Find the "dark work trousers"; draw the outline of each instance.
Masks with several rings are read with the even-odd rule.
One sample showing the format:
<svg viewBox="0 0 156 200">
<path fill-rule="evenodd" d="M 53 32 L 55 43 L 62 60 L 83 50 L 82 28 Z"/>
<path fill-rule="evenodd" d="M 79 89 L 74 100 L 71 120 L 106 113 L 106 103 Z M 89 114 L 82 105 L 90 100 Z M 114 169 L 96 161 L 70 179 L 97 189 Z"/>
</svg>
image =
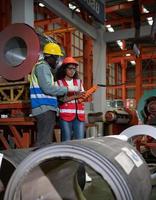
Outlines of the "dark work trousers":
<svg viewBox="0 0 156 200">
<path fill-rule="evenodd" d="M 34 146 L 41 147 L 42 147 L 48 144 L 52 143 L 53 133 L 54 127 L 56 123 L 56 112 L 51 110 L 36 116 L 37 122 L 37 130 L 36 145 Z"/>
</svg>

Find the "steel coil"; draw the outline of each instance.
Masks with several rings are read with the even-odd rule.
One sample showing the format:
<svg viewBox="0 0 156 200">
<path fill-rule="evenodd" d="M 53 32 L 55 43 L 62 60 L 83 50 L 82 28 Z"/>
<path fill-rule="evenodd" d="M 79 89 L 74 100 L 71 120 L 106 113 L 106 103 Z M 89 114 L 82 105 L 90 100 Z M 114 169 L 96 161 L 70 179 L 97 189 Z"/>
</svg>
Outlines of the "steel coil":
<svg viewBox="0 0 156 200">
<path fill-rule="evenodd" d="M 7 187 L 4 200 L 35 199 L 69 199 L 88 199 L 90 200 L 95 199 L 93 195 L 88 197 L 84 190 L 80 192 L 80 188 L 77 187 L 75 179 L 75 173 L 73 171 L 80 163 L 97 173 L 100 178 L 107 183 L 112 194 L 111 199 L 126 200 L 148 200 L 151 192 L 150 174 L 148 167 L 139 153 L 128 143 L 117 138 L 111 137 L 103 137 L 105 138 L 88 139 L 77 141 L 73 141 L 45 147 L 32 153 L 17 167 L 12 176 Z M 102 197 L 97 199 L 110 199 L 105 193 L 105 190 L 103 190 L 104 184 L 101 185 L 100 190 Z M 45 187 L 41 187 L 41 183 L 44 183 Z M 95 182 L 94 177 L 93 176 L 92 184 Z M 79 194 L 79 197 L 76 195 Z"/>
<path fill-rule="evenodd" d="M 8 80 L 19 80 L 23 78 L 29 73 L 30 73 L 33 67 L 37 61 L 39 56 L 40 50 L 40 44 L 39 39 L 34 29 L 28 25 L 23 23 L 15 23 L 17 24 L 12 24 L 3 30 L 0 34 L 0 42 L 1 40 L 0 49 L 0 61 L 1 59 L 0 68 L 0 75 Z"/>
<path fill-rule="evenodd" d="M 11 150 L 1 151 L 1 154 L 3 154 L 3 157 L 0 169 L 0 177 L 1 187 L 2 189 L 0 191 L 0 199 L 3 199 L 5 191 L 5 190 L 10 179 L 14 171 L 17 167 L 27 156 L 30 153 L 31 149 L 19 149 L 13 150 L 13 149 Z"/>
</svg>

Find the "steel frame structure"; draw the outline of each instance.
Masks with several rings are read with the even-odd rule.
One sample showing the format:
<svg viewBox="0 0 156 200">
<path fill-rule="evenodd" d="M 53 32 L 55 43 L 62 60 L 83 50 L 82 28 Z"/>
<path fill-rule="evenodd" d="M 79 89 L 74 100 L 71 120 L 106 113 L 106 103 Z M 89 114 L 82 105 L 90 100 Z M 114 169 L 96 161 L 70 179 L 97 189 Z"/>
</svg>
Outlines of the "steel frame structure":
<svg viewBox="0 0 156 200">
<path fill-rule="evenodd" d="M 72 47 L 72 33 L 75 33 L 76 27 L 80 27 L 80 23 L 83 30 L 81 30 L 90 36 L 83 35 L 83 55 L 75 59 L 84 63 L 83 69 L 84 85 L 85 89 L 91 88 L 93 81 L 93 72 L 92 65 L 93 61 L 92 54 L 92 43 L 94 38 L 95 40 L 97 36 L 96 33 L 95 28 L 85 22 L 80 18 L 75 17 L 73 20 L 72 16 L 67 11 L 64 5 L 61 4 L 58 5 L 58 1 L 53 1 L 56 7 L 61 5 L 61 9 L 65 8 L 65 12 L 67 12 L 67 20 L 71 22 L 74 25 L 70 25 L 59 17 L 59 18 L 49 10 L 37 7 L 34 8 L 35 12 L 39 12 L 45 16 L 45 20 L 36 20 L 34 23 L 36 27 L 41 27 L 46 34 L 56 37 L 59 42 L 64 46 L 67 55 L 72 55 L 71 49 Z M 148 77 L 149 83 L 143 84 L 143 76 L 136 76 L 142 73 L 142 60 L 149 59 L 156 59 L 155 47 L 149 47 L 145 48 L 142 48 L 141 57 L 137 58 L 133 55 L 127 57 L 126 53 L 132 52 L 128 50 L 124 50 L 119 52 L 107 52 L 107 64 L 121 65 L 121 83 L 125 83 L 127 80 L 127 64 L 129 60 L 136 60 L 137 66 L 135 69 L 136 79 L 135 83 L 127 84 L 116 86 L 107 87 L 107 91 L 111 89 L 115 90 L 115 94 L 114 98 L 116 98 L 118 94 L 117 90 L 121 90 L 121 97 L 124 101 L 127 97 L 127 90 L 132 88 L 133 90 L 135 87 L 135 96 L 137 103 L 142 94 L 144 88 L 151 88 L 156 86 L 156 84 L 153 77 Z M 22 132 L 22 137 L 20 132 L 17 133 L 18 129 L 16 126 L 34 126 L 35 122 L 34 119 L 30 120 L 30 121 L 25 118 L 17 117 L 17 116 L 23 112 L 23 104 L 26 99 L 27 102 L 27 97 L 26 95 L 24 101 L 20 102 L 18 98 L 22 96 L 25 91 L 25 86 L 19 86 L 17 82 L 14 86 L 6 86 L 4 87 L 0 86 L 0 93 L 2 100 L 0 104 L 0 109 L 10 109 L 11 115 L 15 114 L 16 118 L 0 118 L 0 126 L 8 126 L 11 131 L 14 138 L 15 144 L 19 147 L 27 147 L 30 142 L 30 132 Z M 122 39 L 126 39 L 128 34 L 130 37 L 134 37 L 134 28 L 132 29 L 134 24 L 132 18 L 122 18 L 115 13 L 120 10 L 128 10 L 132 8 L 132 2 L 109 6 L 105 10 L 107 15 L 110 19 L 105 24 L 118 25 L 124 27 L 127 23 L 129 29 L 120 30 L 115 33 L 110 33 L 106 32 L 104 36 L 106 42 L 113 41 L 118 38 Z M 1 3 L 0 14 L 3 24 L 2 22 L 0 26 L 0 30 L 3 30 L 11 22 L 11 18 L 10 14 L 11 6 L 10 0 L 2 0 Z M 7 140 L 5 140 L 5 135 L 1 131 L 0 137 L 1 141 L 6 148 L 8 148 Z M 150 31 L 149 27 L 143 27 L 140 35 L 148 35 Z M 153 13 L 149 13 L 145 14 L 141 13 L 141 20 L 144 21 L 146 17 L 149 17 L 154 15 Z M 153 4 L 156 2 L 153 0 L 142 0 L 141 3 L 148 4 Z M 48 0 L 43 2 L 49 5 L 54 9 L 53 5 Z M 115 82 L 117 83 L 118 79 L 118 75 L 115 71 Z M 60 27 L 52 29 L 51 28 L 53 24 L 56 24 Z M 24 106 L 26 110 L 30 107 Z M 68 1 L 64 1 L 64 3 L 68 3 Z M 59 8 L 57 12 L 58 13 L 60 8 Z"/>
</svg>

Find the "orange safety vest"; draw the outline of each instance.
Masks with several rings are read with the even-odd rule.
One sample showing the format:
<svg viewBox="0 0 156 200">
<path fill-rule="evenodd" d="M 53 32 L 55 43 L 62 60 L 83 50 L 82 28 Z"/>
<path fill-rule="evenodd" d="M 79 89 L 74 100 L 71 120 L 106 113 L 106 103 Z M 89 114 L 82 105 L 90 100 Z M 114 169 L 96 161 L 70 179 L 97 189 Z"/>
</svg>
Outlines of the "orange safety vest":
<svg viewBox="0 0 156 200">
<path fill-rule="evenodd" d="M 77 115 L 77 118 L 81 121 L 85 121 L 85 120 L 84 103 L 77 102 L 79 101 L 75 99 L 74 100 L 64 103 L 60 105 L 59 106 L 59 110 L 60 108 L 59 114 L 60 118 L 66 121 L 70 121 L 74 120 L 74 119 Z M 73 84 L 74 86 L 78 86 L 80 89 L 81 92 L 81 80 L 79 79 L 73 79 Z M 68 87 L 68 86 L 67 82 L 63 79 L 57 81 L 59 86 L 63 86 Z M 73 92 L 69 92 L 68 95 L 69 96 L 74 95 L 74 90 Z"/>
</svg>

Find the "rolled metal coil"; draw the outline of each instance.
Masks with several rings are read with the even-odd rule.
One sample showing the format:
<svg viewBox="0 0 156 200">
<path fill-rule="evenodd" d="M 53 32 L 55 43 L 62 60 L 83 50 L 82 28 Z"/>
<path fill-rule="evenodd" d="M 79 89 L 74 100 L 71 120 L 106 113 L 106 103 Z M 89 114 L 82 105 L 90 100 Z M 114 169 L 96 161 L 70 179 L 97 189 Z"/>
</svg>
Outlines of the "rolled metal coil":
<svg viewBox="0 0 156 200">
<path fill-rule="evenodd" d="M 3 156 L 2 162 L 0 168 L 0 176 L 1 188 L 3 188 L 0 192 L 0 199 L 3 199 L 5 191 L 5 190 L 10 179 L 14 171 L 21 162 L 27 157 L 31 150 L 32 149 L 17 149 L 15 150 L 11 149 L 13 150 L 9 150 L 1 151 L 0 153 L 4 155 Z"/>
<path fill-rule="evenodd" d="M 4 78 L 8 80 L 19 80 L 23 78 L 29 73 L 30 73 L 33 67 L 37 61 L 39 57 L 40 49 L 40 45 L 39 38 L 34 29 L 28 25 L 23 23 L 15 23 L 17 24 L 12 24 L 4 29 L 0 34 L 0 61 L 1 59 L 0 66 L 0 75 Z"/>
<path fill-rule="evenodd" d="M 24 159 L 14 172 L 8 184 L 5 195 L 4 200 L 32 199 L 27 192 L 27 197 L 23 198 L 21 196 L 21 192 L 26 185 L 28 186 L 28 179 L 31 184 L 31 190 L 38 191 L 37 187 L 40 187 L 40 185 L 37 186 L 37 177 L 35 183 L 35 178 L 30 174 L 34 175 L 34 171 L 39 167 L 39 171 L 44 168 L 44 174 L 46 173 L 54 188 L 57 193 L 62 198 L 66 198 L 73 199 L 76 197 L 70 198 L 69 194 L 73 192 L 73 187 L 67 187 L 69 182 L 67 177 L 66 170 L 64 171 L 63 168 L 67 163 L 66 169 L 73 168 L 68 166 L 69 163 L 80 163 L 89 167 L 95 171 L 102 179 L 102 180 L 107 182 L 113 194 L 113 199 L 120 200 L 136 200 L 140 199 L 144 200 L 148 200 L 150 195 L 151 191 L 150 175 L 149 170 L 141 155 L 137 152 L 135 148 L 128 143 L 117 138 L 111 137 L 103 137 L 105 138 L 88 139 L 77 141 L 73 141 L 56 145 L 48 146 L 44 148 L 38 150 L 29 155 L 26 159 Z M 35 196 L 36 199 L 46 199 L 45 195 L 48 193 L 43 190 L 42 193 L 38 194 L 40 196 Z M 105 199 L 105 193 L 102 189 L 103 195 L 101 199 Z M 54 199 L 53 193 L 51 193 L 49 198 Z M 93 198 L 89 197 L 89 198 L 83 194 L 85 198 L 90 200 Z M 68 188 L 68 196 L 66 190 L 63 190 L 63 188 Z M 63 167 L 62 168 L 58 167 L 60 162 L 61 164 Z"/>
</svg>

